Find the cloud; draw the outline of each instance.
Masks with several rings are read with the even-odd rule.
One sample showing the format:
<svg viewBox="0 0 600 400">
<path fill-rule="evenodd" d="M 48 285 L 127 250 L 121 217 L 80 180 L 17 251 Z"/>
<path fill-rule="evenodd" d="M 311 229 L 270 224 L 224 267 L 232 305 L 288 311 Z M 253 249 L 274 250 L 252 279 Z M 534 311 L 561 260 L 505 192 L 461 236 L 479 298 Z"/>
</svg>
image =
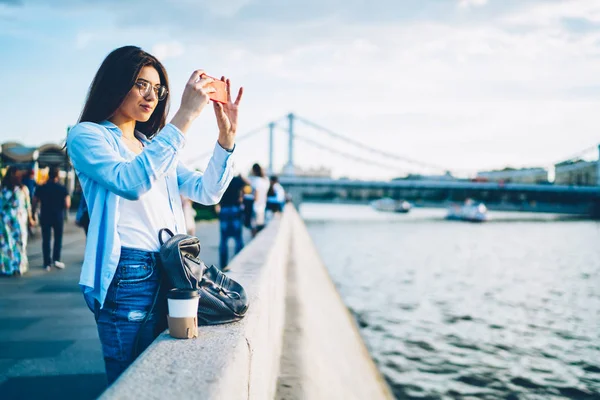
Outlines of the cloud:
<svg viewBox="0 0 600 400">
<path fill-rule="evenodd" d="M 79 50 L 85 49 L 92 42 L 96 36 L 95 34 L 88 32 L 81 32 L 77 33 L 75 41 L 76 47 Z"/>
<path fill-rule="evenodd" d="M 587 18 L 571 17 L 561 18 L 562 25 L 569 31 L 573 33 L 585 34 L 591 32 L 600 31 L 600 21 L 598 22 L 591 21 Z"/>
<path fill-rule="evenodd" d="M 151 53 L 160 60 L 164 61 L 168 59 L 176 58 L 184 54 L 185 50 L 184 46 L 181 42 L 174 40 L 170 41 L 156 43 L 152 48 Z"/>
<path fill-rule="evenodd" d="M 462 8 L 477 7 L 483 6 L 487 4 L 487 0 L 459 0 L 458 6 Z"/>
<path fill-rule="evenodd" d="M 538 2 L 530 4 L 519 12 L 503 17 L 502 22 L 518 25 L 539 28 L 546 27 L 555 27 L 566 21 L 580 20 L 584 19 L 588 23 L 595 23 L 600 22 L 600 2 L 584 0 L 571 0 L 567 1 L 545 2 Z"/>
</svg>

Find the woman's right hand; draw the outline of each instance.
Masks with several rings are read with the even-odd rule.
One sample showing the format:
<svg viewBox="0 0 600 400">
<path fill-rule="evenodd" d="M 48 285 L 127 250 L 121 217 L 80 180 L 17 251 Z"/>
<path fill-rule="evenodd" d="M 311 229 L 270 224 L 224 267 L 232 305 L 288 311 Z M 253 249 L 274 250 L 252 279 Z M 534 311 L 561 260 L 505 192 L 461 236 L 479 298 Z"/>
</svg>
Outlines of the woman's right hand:
<svg viewBox="0 0 600 400">
<path fill-rule="evenodd" d="M 203 70 L 195 70 L 187 83 L 184 90 L 180 107 L 173 119 L 171 123 L 185 133 L 188 129 L 192 121 L 198 117 L 209 101 L 209 94 L 217 91 L 212 87 L 206 87 L 214 80 L 206 76 Z"/>
</svg>

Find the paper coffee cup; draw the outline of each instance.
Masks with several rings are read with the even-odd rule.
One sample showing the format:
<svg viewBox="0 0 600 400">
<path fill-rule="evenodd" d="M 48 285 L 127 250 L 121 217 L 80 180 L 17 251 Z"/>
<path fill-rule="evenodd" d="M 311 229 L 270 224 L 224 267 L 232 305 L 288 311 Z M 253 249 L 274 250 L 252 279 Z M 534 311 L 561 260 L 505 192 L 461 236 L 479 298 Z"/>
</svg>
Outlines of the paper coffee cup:
<svg viewBox="0 0 600 400">
<path fill-rule="evenodd" d="M 197 313 L 199 298 L 199 294 L 197 290 L 193 289 L 172 289 L 167 293 L 168 307 L 168 321 L 169 333 L 172 337 L 184 339 L 193 338 L 198 336 L 197 318 Z"/>
<path fill-rule="evenodd" d="M 172 289 L 167 293 L 168 307 L 168 315 L 173 318 L 178 318 L 195 317 L 197 314 L 199 299 L 199 294 L 197 290 L 193 289 Z"/>
</svg>

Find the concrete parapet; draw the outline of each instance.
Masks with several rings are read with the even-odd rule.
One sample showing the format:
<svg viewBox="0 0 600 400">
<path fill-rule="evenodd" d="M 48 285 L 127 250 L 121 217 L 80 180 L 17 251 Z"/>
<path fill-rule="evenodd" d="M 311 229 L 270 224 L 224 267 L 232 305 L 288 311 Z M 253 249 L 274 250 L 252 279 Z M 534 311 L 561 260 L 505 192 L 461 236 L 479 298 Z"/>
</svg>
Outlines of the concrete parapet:
<svg viewBox="0 0 600 400">
<path fill-rule="evenodd" d="M 392 399 L 393 395 L 374 363 L 360 335 L 355 322 L 336 289 L 321 259 L 303 222 L 294 209 L 287 217 L 292 231 L 292 237 L 288 267 L 288 276 L 286 318 L 286 330 L 277 399 Z"/>
<path fill-rule="evenodd" d="M 245 286 L 250 302 L 250 307 L 245 318 L 237 323 L 199 328 L 199 338 L 184 340 L 172 339 L 165 331 L 100 398 L 105 399 L 145 398 L 150 399 L 187 398 L 204 399 L 343 398 L 391 398 L 390 392 L 370 358 L 351 316 L 343 304 L 321 261 L 302 221 L 294 208 L 290 206 L 236 256 L 232 263 L 230 276 Z M 294 299 L 294 307 L 289 306 Z"/>
</svg>

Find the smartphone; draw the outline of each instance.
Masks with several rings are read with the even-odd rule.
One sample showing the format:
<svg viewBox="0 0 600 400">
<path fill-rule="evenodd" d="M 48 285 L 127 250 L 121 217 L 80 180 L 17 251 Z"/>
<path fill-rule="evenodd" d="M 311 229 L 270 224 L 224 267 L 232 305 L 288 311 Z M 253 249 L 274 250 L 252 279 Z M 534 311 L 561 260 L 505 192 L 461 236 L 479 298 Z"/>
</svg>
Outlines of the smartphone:
<svg viewBox="0 0 600 400">
<path fill-rule="evenodd" d="M 216 102 L 223 103 L 227 103 L 227 89 L 226 82 L 220 80 L 215 78 L 209 77 L 215 80 L 210 84 L 206 86 L 215 88 L 217 92 L 209 93 L 209 98 Z"/>
</svg>

